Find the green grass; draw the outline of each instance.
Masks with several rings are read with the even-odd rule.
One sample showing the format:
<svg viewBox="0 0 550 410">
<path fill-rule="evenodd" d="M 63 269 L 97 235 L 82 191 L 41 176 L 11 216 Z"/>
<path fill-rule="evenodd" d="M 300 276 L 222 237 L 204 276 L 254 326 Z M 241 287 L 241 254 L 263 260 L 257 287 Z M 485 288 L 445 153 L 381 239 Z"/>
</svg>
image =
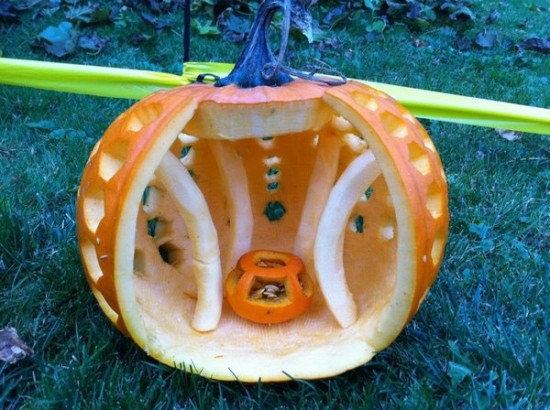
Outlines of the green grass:
<svg viewBox="0 0 550 410">
<path fill-rule="evenodd" d="M 187 374 L 156 363 L 109 324 L 93 298 L 85 281 L 77 250 L 74 207 L 80 176 L 90 151 L 110 122 L 132 102 L 0 86 L 0 327 L 13 326 L 33 348 L 36 355 L 13 365 L 0 364 L 0 408 L 88 408 L 92 409 L 135 408 L 404 408 L 548 408 L 550 404 L 550 350 L 548 342 L 550 301 L 549 218 L 550 160 L 547 137 L 526 135 L 512 143 L 499 137 L 493 130 L 425 121 L 444 162 L 450 185 L 451 231 L 442 270 L 419 313 L 393 344 L 367 364 L 337 377 L 318 381 L 265 384 L 222 383 Z M 435 27 L 427 33 L 413 33 L 396 25 L 377 40 L 366 40 L 360 18 L 334 30 L 343 43 L 341 48 L 322 55 L 300 43 L 295 67 L 321 56 L 348 76 L 550 108 L 549 55 L 497 48 L 457 52 L 448 27 Z M 129 46 L 126 31 L 101 28 L 112 37 L 106 50 L 96 56 L 78 53 L 69 62 L 178 72 L 181 38 L 177 32 L 166 31 L 141 47 Z M 515 40 L 525 37 L 525 28 L 517 28 L 524 20 L 539 36 L 549 36 L 545 14 L 530 12 L 521 0 L 501 3 L 501 17 L 494 29 Z M 44 60 L 52 58 L 29 47 L 29 39 L 60 18 L 55 16 L 32 23 L 28 20 L 0 35 L 3 56 Z M 192 55 L 193 60 L 229 61 L 237 56 L 238 46 L 194 35 Z M 490 0 L 476 7 L 481 16 L 500 4 Z M 50 131 L 27 126 L 35 122 L 52 120 Z M 421 38 L 427 45 L 416 49 L 413 39 Z M 469 30 L 483 28 L 483 18 Z"/>
</svg>

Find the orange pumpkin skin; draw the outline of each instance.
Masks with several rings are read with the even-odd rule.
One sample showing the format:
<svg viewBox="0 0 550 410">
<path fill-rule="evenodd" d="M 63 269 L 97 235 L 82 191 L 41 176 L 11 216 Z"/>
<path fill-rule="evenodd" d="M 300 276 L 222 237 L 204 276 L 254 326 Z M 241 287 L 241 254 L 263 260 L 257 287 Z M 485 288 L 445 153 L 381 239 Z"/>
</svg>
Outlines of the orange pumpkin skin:
<svg viewBox="0 0 550 410">
<path fill-rule="evenodd" d="M 128 334 L 150 355 L 169 365 L 183 366 L 186 370 L 221 380 L 264 381 L 288 380 L 288 374 L 297 378 L 317 378 L 335 375 L 367 362 L 378 351 L 390 344 L 417 311 L 441 265 L 448 229 L 447 185 L 440 160 L 431 140 L 417 120 L 389 96 L 355 81 L 334 88 L 299 80 L 278 88 L 262 87 L 247 89 L 194 85 L 156 93 L 140 101 L 116 119 L 95 148 L 84 171 L 77 201 L 77 221 L 80 250 L 88 282 L 103 311 L 121 332 Z M 249 248 L 298 253 L 310 269 L 317 289 L 310 307 L 297 319 L 271 326 L 247 323 L 235 315 L 222 299 L 222 278 L 214 278 L 219 270 L 226 276 L 236 264 L 239 235 L 233 231 L 235 208 L 227 189 L 232 183 L 216 153 L 220 146 L 233 152 L 247 178 L 251 218 Z M 325 187 L 326 193 L 321 205 L 316 203 L 316 174 L 324 169 L 320 153 L 325 142 L 339 151 L 334 164 L 334 180 L 343 177 L 354 159 L 367 152 L 376 160 L 364 166 L 380 170 L 367 185 L 373 188 L 373 197 L 356 198 L 351 213 L 358 228 L 341 233 L 331 231 L 331 214 L 322 205 L 336 199 L 329 196 L 334 182 Z M 167 181 L 165 156 L 170 152 L 177 157 L 188 142 L 180 133 L 193 136 L 193 157 L 188 168 L 203 194 L 217 235 L 201 259 L 193 256 L 201 238 L 188 240 L 186 226 L 173 209 L 178 200 L 160 180 Z M 287 210 L 282 218 L 271 221 L 265 217 L 266 204 L 275 198 Z M 327 280 L 323 258 L 342 268 L 333 282 Z M 276 170 L 281 180 L 276 190 L 267 189 L 268 171 Z M 218 313 L 209 310 L 209 300 L 219 300 Z M 155 196 L 151 203 L 143 196 L 148 186 Z M 320 225 L 301 224 L 305 214 Z M 155 235 L 147 234 L 150 221 L 156 221 Z M 309 206 L 327 214 L 307 213 Z M 157 254 L 164 245 L 167 261 Z"/>
</svg>

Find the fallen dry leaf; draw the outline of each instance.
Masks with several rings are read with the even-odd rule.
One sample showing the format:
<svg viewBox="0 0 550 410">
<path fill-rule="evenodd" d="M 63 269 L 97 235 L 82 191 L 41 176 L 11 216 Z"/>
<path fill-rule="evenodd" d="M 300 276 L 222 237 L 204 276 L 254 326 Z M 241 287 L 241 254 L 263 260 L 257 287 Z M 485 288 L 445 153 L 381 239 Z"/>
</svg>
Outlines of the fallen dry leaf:
<svg viewBox="0 0 550 410">
<path fill-rule="evenodd" d="M 509 141 L 515 141 L 521 139 L 521 137 L 522 133 L 516 131 L 500 129 L 499 129 L 494 130 L 503 138 Z"/>
<path fill-rule="evenodd" d="M 0 330 L 0 360 L 12 364 L 34 353 L 32 349 L 23 342 L 19 337 L 15 328 L 9 327 Z"/>
<path fill-rule="evenodd" d="M 520 41 L 520 49 L 524 49 L 541 52 L 541 53 L 550 54 L 550 37 L 546 39 L 542 38 L 533 37 Z"/>
</svg>

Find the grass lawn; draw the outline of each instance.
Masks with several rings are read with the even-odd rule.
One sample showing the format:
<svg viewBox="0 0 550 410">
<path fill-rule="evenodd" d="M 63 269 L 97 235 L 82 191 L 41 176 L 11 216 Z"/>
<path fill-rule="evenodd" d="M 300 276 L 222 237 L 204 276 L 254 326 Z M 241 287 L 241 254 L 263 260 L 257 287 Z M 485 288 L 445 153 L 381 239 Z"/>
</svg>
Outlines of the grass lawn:
<svg viewBox="0 0 550 410">
<path fill-rule="evenodd" d="M 83 408 L 97 409 L 154 408 L 312 408 L 531 408 L 550 408 L 550 254 L 550 161 L 548 137 L 526 134 L 514 142 L 503 139 L 492 129 L 424 121 L 440 153 L 448 177 L 451 218 L 450 236 L 441 272 L 418 314 L 391 346 L 363 366 L 331 379 L 273 384 L 245 384 L 212 381 L 158 364 L 110 325 L 90 292 L 79 260 L 75 228 L 75 199 L 82 170 L 93 146 L 116 116 L 133 102 L 127 101 L 0 86 L 0 328 L 11 325 L 34 350 L 34 355 L 13 365 L 0 363 L 0 409 Z M 465 29 L 459 23 L 436 25 L 423 32 L 415 32 L 402 25 L 394 25 L 376 38 L 367 37 L 364 24 L 372 19 L 368 12 L 332 29 L 342 45 L 323 53 L 300 42 L 292 64 L 297 67 L 319 57 L 351 77 L 550 108 L 550 55 L 506 46 L 531 34 L 546 38 L 550 36 L 549 8 L 535 11 L 531 2 L 490 0 L 473 4 L 478 18 Z M 128 32 L 148 29 L 140 19 L 131 17 L 125 30 L 102 25 L 97 32 L 110 37 L 110 43 L 97 56 L 80 51 L 63 62 L 177 72 L 181 67 L 181 30 L 167 28 L 142 44 L 131 45 Z M 10 27 L 0 34 L 0 51 L 3 57 L 61 61 L 31 47 L 31 40 L 46 27 L 64 20 L 62 13 L 34 21 L 26 14 L 22 24 Z M 194 34 L 190 59 L 197 61 L 233 61 L 240 46 L 221 42 L 220 38 Z M 499 35 L 492 48 L 473 47 L 460 51 L 455 47 L 457 29 L 476 34 L 486 28 L 485 18 L 496 8 L 501 17 L 488 27 Z"/>
</svg>

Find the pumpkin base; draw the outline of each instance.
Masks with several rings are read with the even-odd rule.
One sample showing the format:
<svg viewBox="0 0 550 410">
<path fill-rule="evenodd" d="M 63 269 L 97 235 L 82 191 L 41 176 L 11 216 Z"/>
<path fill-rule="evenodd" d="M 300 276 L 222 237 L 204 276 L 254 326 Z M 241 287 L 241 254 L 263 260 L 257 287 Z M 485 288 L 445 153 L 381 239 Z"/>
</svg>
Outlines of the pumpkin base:
<svg viewBox="0 0 550 410">
<path fill-rule="evenodd" d="M 316 313 L 308 312 L 316 308 L 310 306 L 307 312 L 289 322 L 269 325 L 252 323 L 237 316 L 230 307 L 224 304 L 221 323 L 216 330 L 206 333 L 197 332 L 190 329 L 188 333 L 179 328 L 177 333 L 169 333 L 156 320 L 145 326 L 155 329 L 151 336 L 151 341 L 147 353 L 167 365 L 217 380 L 252 382 L 274 382 L 289 381 L 293 379 L 316 379 L 334 376 L 368 362 L 378 351 L 367 342 L 361 334 L 362 323 L 358 323 L 356 327 L 342 329 L 325 306 Z M 195 300 L 189 299 L 187 312 L 192 314 Z M 325 337 L 328 333 L 332 334 L 331 338 Z M 307 332 L 303 329 L 316 329 Z"/>
</svg>

